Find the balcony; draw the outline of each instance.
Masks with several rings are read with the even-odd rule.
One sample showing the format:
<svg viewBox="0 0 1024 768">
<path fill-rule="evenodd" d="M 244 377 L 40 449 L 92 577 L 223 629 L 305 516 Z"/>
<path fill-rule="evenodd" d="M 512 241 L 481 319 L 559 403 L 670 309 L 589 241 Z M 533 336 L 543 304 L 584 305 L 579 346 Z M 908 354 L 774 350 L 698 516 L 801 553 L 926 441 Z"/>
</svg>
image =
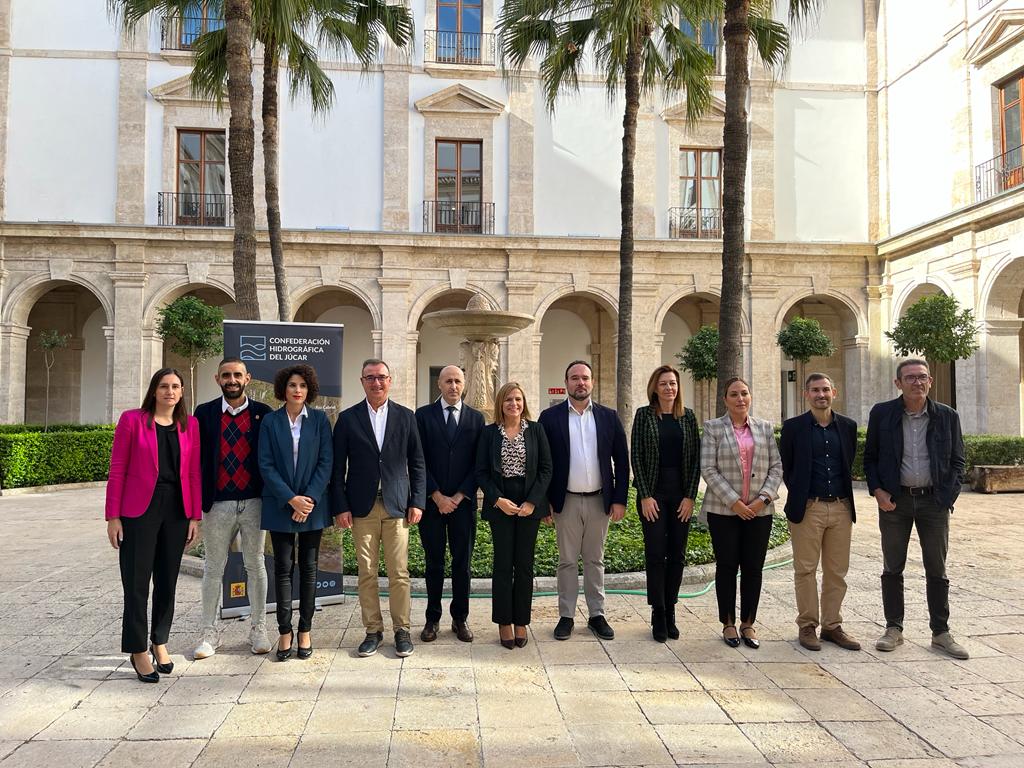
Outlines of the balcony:
<svg viewBox="0 0 1024 768">
<path fill-rule="evenodd" d="M 1024 168 L 1021 163 L 1024 159 L 1024 147 L 1019 146 L 977 166 L 975 170 L 975 183 L 976 189 L 975 202 L 981 202 L 1004 192 L 1024 185 Z"/>
<path fill-rule="evenodd" d="M 428 233 L 479 234 L 494 234 L 494 203 L 443 200 L 441 201 L 423 201 L 423 232 Z"/>
<path fill-rule="evenodd" d="M 722 235 L 722 208 L 716 208 L 674 207 L 669 209 L 669 237 L 673 239 L 720 239 Z"/>
<path fill-rule="evenodd" d="M 493 75 L 493 68 L 495 64 L 495 35 L 491 34 L 432 30 L 425 30 L 424 35 L 424 68 L 427 73 L 443 77 L 457 76 L 477 79 Z"/>
<path fill-rule="evenodd" d="M 158 224 L 162 226 L 190 226 L 223 227 L 233 225 L 233 207 L 232 196 L 228 194 L 206 194 L 165 192 L 158 194 Z"/>
<path fill-rule="evenodd" d="M 182 18 L 166 17 L 161 17 L 161 49 L 165 51 L 190 51 L 196 39 L 207 32 L 222 28 L 225 22 L 222 18 L 187 16 Z"/>
</svg>

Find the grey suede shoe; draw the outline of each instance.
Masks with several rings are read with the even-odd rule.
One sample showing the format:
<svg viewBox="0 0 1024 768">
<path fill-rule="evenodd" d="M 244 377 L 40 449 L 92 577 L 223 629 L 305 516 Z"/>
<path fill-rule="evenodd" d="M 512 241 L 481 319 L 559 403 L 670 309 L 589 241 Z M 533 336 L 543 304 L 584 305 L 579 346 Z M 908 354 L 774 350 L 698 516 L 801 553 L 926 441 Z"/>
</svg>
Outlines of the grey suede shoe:
<svg viewBox="0 0 1024 768">
<path fill-rule="evenodd" d="M 955 659 L 965 660 L 969 658 L 969 653 L 963 646 L 956 642 L 950 633 L 947 631 L 933 636 L 931 645 Z"/>
<path fill-rule="evenodd" d="M 884 634 L 875 642 L 875 648 L 880 651 L 890 652 L 894 650 L 904 642 L 902 632 L 896 627 L 887 627 Z"/>
</svg>

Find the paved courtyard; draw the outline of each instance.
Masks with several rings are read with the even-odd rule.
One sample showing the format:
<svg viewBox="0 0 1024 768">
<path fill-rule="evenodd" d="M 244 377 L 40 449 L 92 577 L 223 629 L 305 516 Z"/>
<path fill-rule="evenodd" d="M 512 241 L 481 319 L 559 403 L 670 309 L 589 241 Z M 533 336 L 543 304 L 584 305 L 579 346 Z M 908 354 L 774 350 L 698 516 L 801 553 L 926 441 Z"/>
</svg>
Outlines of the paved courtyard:
<svg viewBox="0 0 1024 768">
<path fill-rule="evenodd" d="M 138 683 L 119 649 L 120 592 L 115 552 L 105 543 L 101 489 L 0 498 L 7 556 L 0 563 L 0 768 L 119 766 L 392 766 L 645 766 L 668 765 L 819 766 L 889 768 L 1024 767 L 1024 496 L 963 496 L 953 519 L 951 540 L 952 618 L 954 633 L 973 654 L 968 662 L 956 662 L 930 651 L 919 557 L 909 564 L 907 644 L 891 654 L 846 651 L 830 646 L 815 654 L 796 645 L 791 571 L 786 567 L 767 572 L 759 619 L 761 650 L 730 649 L 720 641 L 712 593 L 680 603 L 680 640 L 661 645 L 651 641 L 643 597 L 610 596 L 608 613 L 618 638 L 605 644 L 579 628 L 569 642 L 551 639 L 557 609 L 554 597 L 537 598 L 530 645 L 510 652 L 497 645 L 486 598 L 472 601 L 476 643 L 459 644 L 446 629 L 436 644 L 417 643 L 415 655 L 400 661 L 389 644 L 376 658 L 360 659 L 353 652 L 363 635 L 355 599 L 324 609 L 314 620 L 315 657 L 281 664 L 249 654 L 244 622 L 228 622 L 220 653 L 195 664 L 187 659 L 199 618 L 199 580 L 184 574 L 179 582 L 177 619 L 170 643 L 176 670 L 155 686 Z M 875 513 L 865 501 L 856 530 L 845 626 L 864 641 L 880 633 L 879 561 Z M 413 618 L 422 621 L 423 601 L 414 601 Z"/>
</svg>

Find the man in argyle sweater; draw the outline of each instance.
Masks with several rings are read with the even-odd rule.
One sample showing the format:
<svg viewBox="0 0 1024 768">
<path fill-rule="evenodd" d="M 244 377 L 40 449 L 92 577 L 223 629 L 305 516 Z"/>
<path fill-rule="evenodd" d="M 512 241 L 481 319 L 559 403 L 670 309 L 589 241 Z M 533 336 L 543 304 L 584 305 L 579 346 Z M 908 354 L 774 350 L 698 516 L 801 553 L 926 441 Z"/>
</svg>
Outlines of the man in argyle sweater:
<svg viewBox="0 0 1024 768">
<path fill-rule="evenodd" d="M 258 464 L 258 440 L 262 418 L 272 410 L 268 405 L 248 399 L 244 389 L 251 379 L 244 363 L 238 358 L 229 357 L 221 361 L 215 378 L 223 395 L 197 407 L 195 413 L 200 427 L 205 556 L 202 590 L 202 620 L 200 637 L 194 651 L 194 659 L 202 659 L 214 655 L 218 646 L 216 623 L 221 601 L 223 575 L 232 541 L 240 533 L 243 560 L 247 576 L 247 595 L 251 608 L 250 642 L 253 654 L 265 654 L 272 648 L 265 629 L 267 583 L 264 555 L 265 532 L 261 530 L 261 502 L 262 484 Z"/>
</svg>

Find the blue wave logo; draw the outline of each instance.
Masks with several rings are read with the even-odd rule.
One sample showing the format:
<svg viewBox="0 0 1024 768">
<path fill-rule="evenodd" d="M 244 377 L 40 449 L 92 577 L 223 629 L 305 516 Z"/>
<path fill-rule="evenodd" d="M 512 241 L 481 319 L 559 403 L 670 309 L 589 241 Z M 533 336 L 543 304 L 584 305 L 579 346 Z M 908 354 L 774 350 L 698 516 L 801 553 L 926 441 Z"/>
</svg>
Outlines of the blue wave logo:
<svg viewBox="0 0 1024 768">
<path fill-rule="evenodd" d="M 266 361 L 267 357 L 267 341 L 265 336 L 240 336 L 240 359 L 244 361 Z"/>
</svg>

